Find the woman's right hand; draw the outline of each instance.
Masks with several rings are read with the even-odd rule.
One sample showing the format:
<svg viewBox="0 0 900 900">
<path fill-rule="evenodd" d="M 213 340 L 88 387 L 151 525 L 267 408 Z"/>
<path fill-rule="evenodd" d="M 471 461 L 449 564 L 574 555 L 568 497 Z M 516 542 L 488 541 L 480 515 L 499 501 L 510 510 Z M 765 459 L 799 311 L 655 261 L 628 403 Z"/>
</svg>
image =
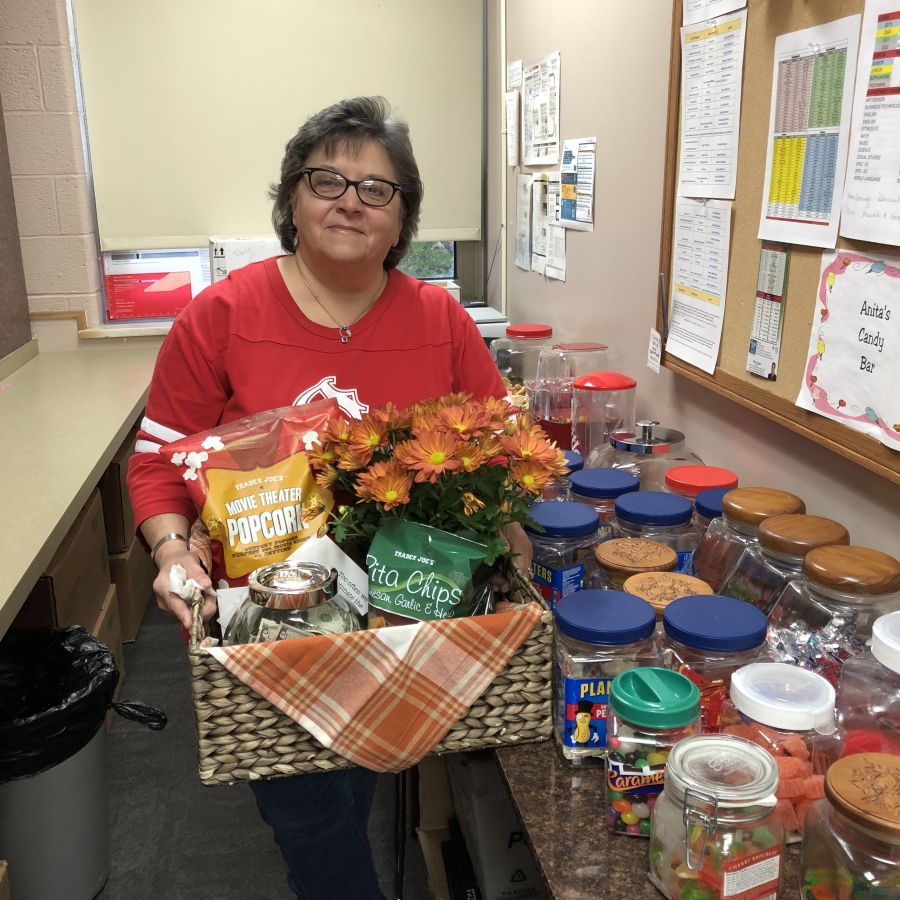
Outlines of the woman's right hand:
<svg viewBox="0 0 900 900">
<path fill-rule="evenodd" d="M 169 577 L 172 566 L 176 564 L 181 565 L 185 570 L 187 579 L 193 579 L 205 591 L 212 587 L 211 580 L 202 567 L 196 555 L 187 549 L 183 542 L 174 540 L 162 545 L 157 552 L 156 557 L 159 573 L 154 581 L 153 586 L 159 608 L 178 619 L 184 627 L 190 629 L 191 619 L 191 610 L 189 602 L 169 590 Z M 217 598 L 205 593 L 202 615 L 204 620 L 210 620 L 217 612 Z"/>
</svg>

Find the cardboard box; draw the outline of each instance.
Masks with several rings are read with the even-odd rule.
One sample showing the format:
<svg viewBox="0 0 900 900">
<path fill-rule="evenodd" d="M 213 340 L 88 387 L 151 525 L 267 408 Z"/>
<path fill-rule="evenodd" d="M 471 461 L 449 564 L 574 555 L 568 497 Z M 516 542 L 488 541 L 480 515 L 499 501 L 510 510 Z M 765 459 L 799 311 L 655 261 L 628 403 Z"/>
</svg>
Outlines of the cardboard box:
<svg viewBox="0 0 900 900">
<path fill-rule="evenodd" d="M 132 642 L 136 639 L 149 600 L 152 594 L 152 584 L 158 571 L 139 542 L 136 538 L 126 553 L 110 555 L 109 560 L 111 581 L 115 584 L 121 624 L 121 634 L 123 642 Z"/>
<path fill-rule="evenodd" d="M 457 302 L 461 302 L 461 288 L 455 281 L 433 281 L 429 280 L 428 283 L 444 288 Z"/>
<path fill-rule="evenodd" d="M 229 272 L 241 267 L 276 256 L 285 255 L 280 240 L 274 237 L 268 238 L 234 238 L 226 239 L 211 237 L 209 243 L 210 273 L 212 284 L 226 278 Z"/>
<path fill-rule="evenodd" d="M 59 627 L 81 625 L 89 630 L 94 625 L 103 606 L 111 583 L 101 500 L 99 491 L 95 490 L 66 535 L 46 571 L 39 579 L 10 628 Z"/>
<path fill-rule="evenodd" d="M 116 454 L 102 477 L 99 485 L 102 501 L 108 552 L 114 554 L 127 552 L 134 538 L 135 527 L 132 508 L 126 482 L 129 459 L 134 453 L 138 429 L 134 428 L 128 435 Z"/>
<path fill-rule="evenodd" d="M 450 831 L 447 826 L 428 828 L 420 828 L 416 830 L 426 867 L 429 887 L 435 896 L 435 900 L 451 900 L 441 848 L 442 843 L 451 839 Z"/>
<path fill-rule="evenodd" d="M 6 861 L 0 861 L 0 900 L 11 900 L 11 896 L 10 883 L 8 873 L 8 865 Z"/>
</svg>

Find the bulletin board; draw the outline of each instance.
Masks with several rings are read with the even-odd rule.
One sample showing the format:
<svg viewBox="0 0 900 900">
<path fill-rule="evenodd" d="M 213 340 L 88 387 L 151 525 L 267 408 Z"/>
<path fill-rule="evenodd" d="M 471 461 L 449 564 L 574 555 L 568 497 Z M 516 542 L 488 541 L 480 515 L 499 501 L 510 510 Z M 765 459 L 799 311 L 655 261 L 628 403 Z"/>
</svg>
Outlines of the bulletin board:
<svg viewBox="0 0 900 900">
<path fill-rule="evenodd" d="M 900 483 L 900 454 L 870 437 L 794 405 L 803 379 L 823 251 L 817 248 L 793 244 L 783 321 L 783 332 L 777 382 L 767 381 L 745 370 L 755 303 L 761 243 L 757 236 L 764 188 L 775 44 L 777 36 L 864 12 L 864 0 L 748 0 L 738 165 L 733 213 L 724 323 L 718 364 L 712 376 L 667 353 L 663 358 L 664 366 L 826 447 L 896 483 Z M 662 333 L 662 303 L 672 301 L 668 291 L 671 281 L 679 155 L 682 0 L 674 0 L 660 259 L 660 288 L 657 329 Z M 837 247 L 871 255 L 900 256 L 898 248 L 838 237 Z"/>
</svg>

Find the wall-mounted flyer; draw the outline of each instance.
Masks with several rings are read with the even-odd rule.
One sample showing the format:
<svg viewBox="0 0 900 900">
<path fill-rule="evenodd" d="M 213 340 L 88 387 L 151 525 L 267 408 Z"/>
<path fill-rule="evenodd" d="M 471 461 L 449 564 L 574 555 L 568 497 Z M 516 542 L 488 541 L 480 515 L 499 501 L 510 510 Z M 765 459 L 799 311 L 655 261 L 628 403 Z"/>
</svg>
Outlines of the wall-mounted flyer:
<svg viewBox="0 0 900 900">
<path fill-rule="evenodd" d="M 596 138 L 565 140 L 561 168 L 561 197 L 560 224 L 566 228 L 593 232 L 593 199 L 595 172 Z"/>
<path fill-rule="evenodd" d="M 773 242 L 762 242 L 757 287 L 746 370 L 770 381 L 776 381 L 781 347 L 790 254 L 790 245 Z"/>
<path fill-rule="evenodd" d="M 522 152 L 523 164 L 527 166 L 554 165 L 559 164 L 559 134 L 560 52 L 554 52 L 524 67 L 522 90 Z"/>
</svg>

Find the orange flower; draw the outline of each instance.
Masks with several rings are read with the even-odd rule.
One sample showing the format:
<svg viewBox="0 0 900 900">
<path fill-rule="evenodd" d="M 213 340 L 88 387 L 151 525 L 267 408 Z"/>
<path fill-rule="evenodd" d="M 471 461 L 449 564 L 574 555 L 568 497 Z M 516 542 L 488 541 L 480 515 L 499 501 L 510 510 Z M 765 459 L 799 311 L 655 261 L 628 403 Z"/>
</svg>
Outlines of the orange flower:
<svg viewBox="0 0 900 900">
<path fill-rule="evenodd" d="M 488 418 L 485 414 L 483 409 L 473 403 L 467 403 L 463 405 L 446 406 L 441 410 L 436 418 L 440 424 L 457 434 L 460 438 L 469 439 L 482 431 L 488 424 Z"/>
<path fill-rule="evenodd" d="M 457 451 L 457 455 L 462 464 L 462 469 L 466 472 L 472 472 L 478 469 L 485 461 L 485 453 L 478 445 L 470 443 L 466 443 L 459 446 Z"/>
<path fill-rule="evenodd" d="M 371 416 L 366 416 L 361 420 L 353 422 L 350 427 L 348 444 L 346 449 L 352 454 L 362 460 L 364 464 L 368 464 L 376 448 L 387 443 L 387 431 L 384 424 Z"/>
<path fill-rule="evenodd" d="M 382 423 L 388 432 L 394 432 L 411 428 L 412 417 L 408 410 L 399 410 L 389 401 L 384 407 L 373 411 L 370 415 Z"/>
<path fill-rule="evenodd" d="M 510 457 L 520 460 L 537 462 L 546 465 L 556 464 L 558 450 L 548 441 L 525 432 L 518 432 L 512 435 L 500 437 L 500 441 L 504 449 Z"/>
<path fill-rule="evenodd" d="M 337 449 L 339 460 L 336 467 L 341 470 L 350 472 L 357 471 L 365 467 L 371 457 L 370 453 L 368 459 L 364 459 L 354 453 L 347 447 Z"/>
<path fill-rule="evenodd" d="M 435 483 L 439 475 L 446 471 L 458 471 L 462 466 L 461 460 L 455 455 L 459 444 L 458 439 L 450 433 L 438 431 L 427 431 L 418 435 L 417 439 L 408 443 L 404 463 L 407 469 L 416 471 L 415 482 L 429 481 Z"/>
<path fill-rule="evenodd" d="M 460 405 L 464 405 L 472 399 L 473 394 L 460 392 L 446 395 L 440 398 L 436 401 L 438 408 L 443 408 Z"/>
<path fill-rule="evenodd" d="M 332 465 L 326 465 L 321 470 L 316 473 L 315 478 L 316 484 L 324 488 L 330 487 L 334 482 L 339 474 L 337 469 Z"/>
<path fill-rule="evenodd" d="M 462 496 L 465 516 L 470 516 L 476 513 L 485 507 L 485 504 L 471 492 L 465 492 Z"/>
<path fill-rule="evenodd" d="M 319 434 L 319 441 L 322 443 L 334 443 L 341 444 L 347 442 L 350 437 L 350 423 L 345 417 L 336 415 L 330 418 L 325 427 Z"/>
<path fill-rule="evenodd" d="M 330 465 L 333 465 L 337 460 L 337 453 L 335 449 L 334 444 L 330 443 L 321 444 L 315 443 L 312 450 L 308 451 L 308 462 L 310 467 L 314 470 L 320 470 Z"/>
<path fill-rule="evenodd" d="M 492 397 L 486 397 L 482 402 L 483 408 L 492 421 L 499 422 L 504 420 L 517 413 L 517 408 L 506 399 L 499 399 Z"/>
<path fill-rule="evenodd" d="M 570 472 L 565 454 L 562 450 L 557 449 L 557 456 L 555 462 L 551 465 L 550 470 L 552 476 L 561 477 L 567 476 Z"/>
<path fill-rule="evenodd" d="M 512 478 L 524 488 L 527 493 L 535 495 L 540 495 L 550 478 L 550 473 L 546 467 L 531 461 L 525 461 L 517 464 L 512 471 Z"/>
<path fill-rule="evenodd" d="M 488 459 L 498 456 L 502 453 L 503 449 L 499 441 L 495 436 L 491 435 L 490 437 L 484 438 L 479 442 L 479 446 L 487 459 Z"/>
<path fill-rule="evenodd" d="M 387 462 L 379 462 L 375 463 L 358 476 L 356 492 L 362 501 L 376 501 L 384 504 L 384 511 L 388 511 L 395 506 L 409 502 L 409 493 L 413 480 L 398 462 L 392 460 Z"/>
</svg>

